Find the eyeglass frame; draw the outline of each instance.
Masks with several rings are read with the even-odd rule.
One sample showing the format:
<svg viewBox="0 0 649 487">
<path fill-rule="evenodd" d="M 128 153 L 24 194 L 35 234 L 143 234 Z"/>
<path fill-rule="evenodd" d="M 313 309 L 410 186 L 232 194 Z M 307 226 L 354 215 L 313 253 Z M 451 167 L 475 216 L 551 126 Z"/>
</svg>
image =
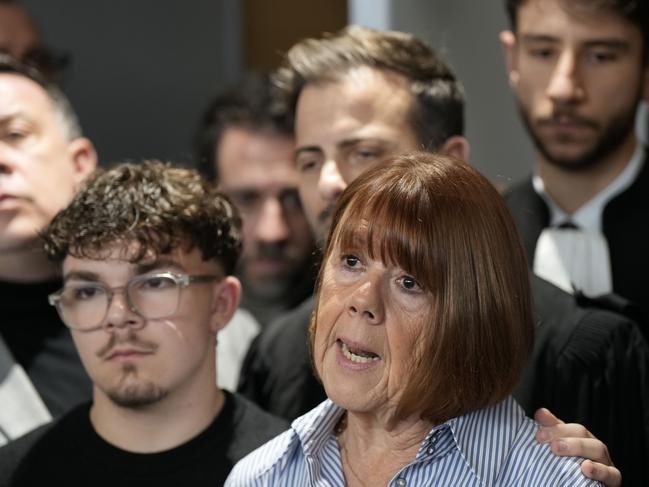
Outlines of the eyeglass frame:
<svg viewBox="0 0 649 487">
<path fill-rule="evenodd" d="M 107 301 L 105 312 L 99 324 L 87 328 L 83 328 L 72 326 L 64 319 L 62 310 L 60 304 L 65 289 L 65 285 L 57 291 L 48 295 L 48 303 L 56 308 L 58 314 L 62 322 L 70 329 L 85 332 L 95 331 L 106 327 L 104 321 L 107 315 L 115 295 L 118 291 L 124 291 L 125 300 L 130 310 L 142 318 L 147 319 L 162 319 L 174 315 L 178 310 L 183 289 L 194 283 L 209 282 L 216 280 L 222 279 L 222 276 L 203 274 L 193 275 L 167 271 L 163 272 L 143 274 L 132 277 L 122 286 L 110 287 L 98 282 L 93 284 L 103 288 L 106 291 Z M 169 278 L 175 282 L 178 287 L 178 301 L 174 310 L 168 314 L 154 318 L 149 318 L 142 313 L 135 305 L 132 301 L 128 290 L 132 283 L 147 278 L 156 278 L 161 277 Z"/>
</svg>

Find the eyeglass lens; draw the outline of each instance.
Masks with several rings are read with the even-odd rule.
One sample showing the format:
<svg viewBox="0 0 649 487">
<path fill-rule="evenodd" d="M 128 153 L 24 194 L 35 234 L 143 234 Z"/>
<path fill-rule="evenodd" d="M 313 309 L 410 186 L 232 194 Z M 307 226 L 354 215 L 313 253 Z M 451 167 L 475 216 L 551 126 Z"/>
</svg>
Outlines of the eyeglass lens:
<svg viewBox="0 0 649 487">
<path fill-rule="evenodd" d="M 106 315 L 114 294 L 117 294 L 118 288 L 112 290 L 99 283 L 70 283 L 65 286 L 58 304 L 63 319 L 69 326 L 79 329 L 86 329 L 93 328 L 101 324 Z M 176 312 L 180 295 L 180 286 L 171 276 L 140 276 L 131 280 L 125 288 L 127 300 L 130 308 L 145 318 L 154 319 L 166 317 Z"/>
</svg>

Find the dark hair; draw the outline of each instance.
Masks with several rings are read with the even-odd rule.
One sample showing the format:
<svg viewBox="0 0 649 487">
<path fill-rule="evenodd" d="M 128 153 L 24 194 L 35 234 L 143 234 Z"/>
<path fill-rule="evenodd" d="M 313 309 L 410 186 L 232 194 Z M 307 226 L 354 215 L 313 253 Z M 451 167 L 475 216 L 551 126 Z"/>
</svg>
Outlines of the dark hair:
<svg viewBox="0 0 649 487">
<path fill-rule="evenodd" d="M 209 180 L 216 183 L 218 179 L 217 157 L 220 140 L 226 129 L 234 127 L 260 132 L 282 135 L 293 137 L 293 127 L 289 117 L 281 105 L 277 103 L 275 89 L 267 73 L 250 74 L 242 84 L 218 96 L 210 102 L 202 117 L 194 139 L 194 154 L 196 166 L 201 174 Z"/>
<path fill-rule="evenodd" d="M 348 186 L 338 200 L 318 282 L 318 290 L 322 287 L 328 261 L 342 254 L 359 250 L 359 228 L 363 228 L 361 252 L 384 263 L 397 265 L 416 278 L 430 297 L 430 313 L 426 317 L 419 348 L 414 354 L 408 377 L 404 379 L 403 392 L 396 418 L 417 414 L 435 424 L 500 401 L 513 391 L 533 343 L 533 321 L 527 262 L 514 222 L 501 196 L 488 180 L 469 165 L 449 157 L 427 153 L 412 153 L 386 161 L 366 171 Z M 319 300 L 310 328 L 312 344 L 318 323 Z"/>
<path fill-rule="evenodd" d="M 624 18 L 639 28 L 642 33 L 644 45 L 644 56 L 645 62 L 649 62 L 649 2 L 646 0 L 564 0 L 563 3 L 565 7 L 573 10 L 591 12 L 602 11 L 607 11 L 612 12 Z M 531 0 L 505 0 L 505 6 L 512 30 L 516 31 L 517 25 L 517 17 L 518 9 L 525 3 Z"/>
<path fill-rule="evenodd" d="M 240 220 L 237 211 L 227 198 L 218 192 L 194 170 L 178 168 L 153 159 L 139 163 L 124 163 L 107 170 L 98 170 L 88 178 L 68 207 L 57 214 L 51 223 L 42 233 L 45 251 L 50 259 L 60 262 L 68 255 L 83 258 L 102 258 L 107 246 L 114 244 L 137 244 L 131 260 L 137 262 L 150 253 L 157 255 L 167 254 L 177 248 L 199 249 L 204 260 L 214 259 L 221 263 L 226 273 L 232 274 L 241 249 Z"/>
<path fill-rule="evenodd" d="M 360 67 L 367 67 L 394 72 L 404 77 L 408 82 L 413 101 L 409 116 L 409 120 L 422 148 L 428 150 L 437 148 L 453 135 L 462 135 L 464 128 L 463 112 L 464 106 L 463 88 L 450 68 L 434 50 L 411 34 L 393 31 L 379 31 L 358 26 L 349 26 L 337 33 L 326 35 L 319 39 L 312 38 L 301 41 L 289 50 L 275 76 L 275 82 L 282 91 L 284 100 L 290 112 L 294 113 L 300 93 L 307 84 L 334 81 L 338 80 L 351 70 Z"/>
<path fill-rule="evenodd" d="M 82 136 L 82 130 L 77 116 L 69 100 L 58 86 L 47 78 L 33 66 L 26 65 L 6 54 L 0 52 L 0 74 L 13 74 L 24 77 L 34 82 L 44 90 L 51 101 L 58 117 L 65 135 L 69 140 L 73 140 Z"/>
</svg>

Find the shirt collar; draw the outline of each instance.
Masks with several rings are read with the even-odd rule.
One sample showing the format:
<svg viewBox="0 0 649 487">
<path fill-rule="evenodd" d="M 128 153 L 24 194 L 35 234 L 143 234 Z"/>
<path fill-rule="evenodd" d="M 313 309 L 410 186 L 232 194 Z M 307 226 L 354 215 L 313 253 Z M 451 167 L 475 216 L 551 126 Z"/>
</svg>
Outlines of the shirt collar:
<svg viewBox="0 0 649 487">
<path fill-rule="evenodd" d="M 601 217 L 606 204 L 616 196 L 631 186 L 642 169 L 644 162 L 645 149 L 642 143 L 638 143 L 633 155 L 625 168 L 610 184 L 582 206 L 572 215 L 568 215 L 555 203 L 545 190 L 544 182 L 537 171 L 533 176 L 532 182 L 535 190 L 544 200 L 548 206 L 550 217 L 549 226 L 556 226 L 565 221 L 569 220 L 582 229 L 594 232 L 601 232 Z"/>
<path fill-rule="evenodd" d="M 311 411 L 293 421 L 291 426 L 300 440 L 305 456 L 317 456 L 320 451 L 324 446 L 329 436 L 334 430 L 345 410 L 327 399 Z"/>
<path fill-rule="evenodd" d="M 433 427 L 422 442 L 419 450 L 412 464 L 434 457 L 444 456 L 454 449 L 458 449 L 468 465 L 486 485 L 492 485 L 496 478 L 508 452 L 525 417 L 523 411 L 511 396 L 499 403 L 449 420 Z M 295 420 L 291 426 L 300 440 L 305 457 L 319 457 L 345 410 L 327 400 L 310 412 Z M 496 458 L 492 455 L 484 455 L 486 445 L 478 440 L 490 443 L 489 451 L 502 453 L 503 458 Z"/>
</svg>

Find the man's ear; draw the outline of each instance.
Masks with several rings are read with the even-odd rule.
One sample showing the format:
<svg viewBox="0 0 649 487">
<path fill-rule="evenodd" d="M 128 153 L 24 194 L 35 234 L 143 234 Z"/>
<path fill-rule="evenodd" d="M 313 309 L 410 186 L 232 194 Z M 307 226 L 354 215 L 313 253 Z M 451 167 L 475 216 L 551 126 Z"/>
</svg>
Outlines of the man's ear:
<svg viewBox="0 0 649 487">
<path fill-rule="evenodd" d="M 68 147 L 74 168 L 75 182 L 78 185 L 90 174 L 96 169 L 98 162 L 98 157 L 94 146 L 90 140 L 84 137 L 79 137 L 69 142 Z"/>
<path fill-rule="evenodd" d="M 216 333 L 226 326 L 231 319 L 239 305 L 241 294 L 241 283 L 235 276 L 227 276 L 214 284 L 213 292 L 214 292 L 211 326 L 212 331 Z"/>
<path fill-rule="evenodd" d="M 468 163 L 470 155 L 470 146 L 468 140 L 462 136 L 452 136 L 446 140 L 438 150 L 442 154 L 454 157 Z"/>
<path fill-rule="evenodd" d="M 499 37 L 503 50 L 510 87 L 514 88 L 518 85 L 519 76 L 516 51 L 517 47 L 515 34 L 509 30 L 500 32 Z"/>
</svg>

